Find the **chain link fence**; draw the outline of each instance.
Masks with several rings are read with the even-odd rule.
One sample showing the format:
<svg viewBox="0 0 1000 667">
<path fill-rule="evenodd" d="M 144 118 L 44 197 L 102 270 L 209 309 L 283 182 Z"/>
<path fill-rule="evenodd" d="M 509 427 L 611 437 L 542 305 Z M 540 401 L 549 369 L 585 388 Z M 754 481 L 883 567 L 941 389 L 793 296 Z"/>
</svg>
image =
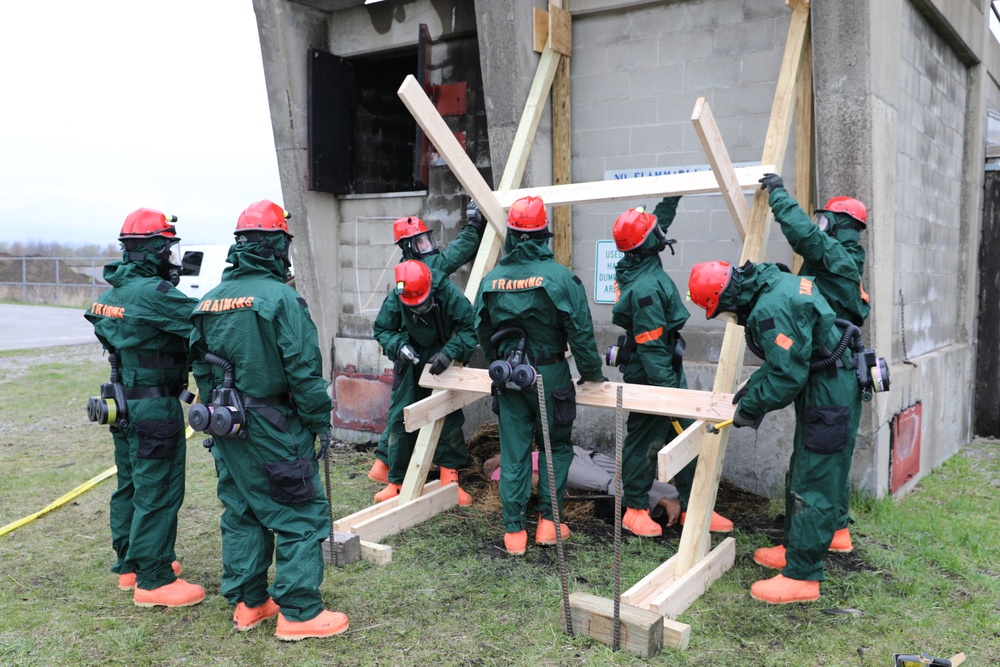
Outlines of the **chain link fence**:
<svg viewBox="0 0 1000 667">
<path fill-rule="evenodd" d="M 0 256 L 0 301 L 39 304 L 83 307 L 88 305 L 110 286 L 102 278 L 104 265 L 121 257 L 22 257 Z"/>
</svg>

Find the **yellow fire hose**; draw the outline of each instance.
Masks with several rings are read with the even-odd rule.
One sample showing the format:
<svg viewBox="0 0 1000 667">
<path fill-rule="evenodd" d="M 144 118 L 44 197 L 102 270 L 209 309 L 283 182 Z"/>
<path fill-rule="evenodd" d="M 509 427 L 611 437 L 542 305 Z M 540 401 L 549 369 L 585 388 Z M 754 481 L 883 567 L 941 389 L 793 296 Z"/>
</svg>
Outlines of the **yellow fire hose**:
<svg viewBox="0 0 1000 667">
<path fill-rule="evenodd" d="M 62 496 L 41 510 L 33 514 L 6 525 L 0 528 L 0 537 L 16 529 L 61 506 L 70 501 L 94 487 L 105 479 L 117 473 L 116 465 L 108 469 Z M 189 426 L 186 431 L 186 438 L 190 438 L 194 431 Z"/>
<path fill-rule="evenodd" d="M 117 473 L 117 468 L 113 466 L 59 498 L 41 510 L 35 513 L 0 528 L 0 536 L 4 535 L 59 507 L 94 487 L 105 479 Z"/>
</svg>

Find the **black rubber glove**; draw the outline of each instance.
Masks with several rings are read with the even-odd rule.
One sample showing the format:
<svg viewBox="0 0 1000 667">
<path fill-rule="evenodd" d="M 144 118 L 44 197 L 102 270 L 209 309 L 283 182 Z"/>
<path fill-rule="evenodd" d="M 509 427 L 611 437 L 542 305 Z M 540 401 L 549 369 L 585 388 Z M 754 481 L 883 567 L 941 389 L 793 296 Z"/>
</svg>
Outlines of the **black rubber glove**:
<svg viewBox="0 0 1000 667">
<path fill-rule="evenodd" d="M 413 347 L 409 344 L 404 344 L 400 349 L 399 354 L 399 358 L 404 361 L 415 365 L 420 363 L 420 359 Z"/>
<path fill-rule="evenodd" d="M 466 210 L 467 222 L 474 227 L 481 233 L 484 229 L 486 221 L 474 199 L 473 201 L 471 198 Z"/>
<path fill-rule="evenodd" d="M 761 189 L 766 189 L 769 195 L 777 188 L 784 188 L 783 180 L 779 175 L 772 173 L 766 173 L 759 181 L 761 184 Z"/>
<path fill-rule="evenodd" d="M 429 361 L 429 372 L 433 375 L 438 375 L 448 368 L 450 366 L 452 359 L 446 354 L 439 351 L 432 356 Z"/>
<path fill-rule="evenodd" d="M 317 435 L 321 447 L 316 455 L 316 460 L 324 460 L 332 443 L 332 433 L 329 431 Z"/>
<path fill-rule="evenodd" d="M 746 427 L 750 427 L 756 430 L 761 424 L 763 417 L 758 418 L 755 420 L 744 415 L 738 409 L 733 418 L 733 426 L 737 428 Z"/>
<path fill-rule="evenodd" d="M 737 405 L 742 398 L 748 392 L 749 388 L 747 385 L 742 386 L 734 395 L 732 400 L 732 404 Z"/>
<path fill-rule="evenodd" d="M 606 377 L 601 375 L 601 379 L 587 380 L 582 377 L 577 381 L 577 385 L 582 385 L 586 382 L 590 381 L 591 382 L 607 382 L 610 380 Z"/>
</svg>

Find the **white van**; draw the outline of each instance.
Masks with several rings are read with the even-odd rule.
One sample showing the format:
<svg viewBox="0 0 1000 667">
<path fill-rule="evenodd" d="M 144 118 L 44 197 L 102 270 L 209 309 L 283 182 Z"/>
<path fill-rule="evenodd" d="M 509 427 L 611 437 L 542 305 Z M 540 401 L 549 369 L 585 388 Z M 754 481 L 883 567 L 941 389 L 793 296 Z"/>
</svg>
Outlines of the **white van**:
<svg viewBox="0 0 1000 667">
<path fill-rule="evenodd" d="M 182 245 L 182 269 L 178 289 L 189 297 L 200 299 L 210 290 L 220 283 L 223 271 L 229 265 L 226 261 L 230 245 L 197 245 L 186 246 Z"/>
</svg>

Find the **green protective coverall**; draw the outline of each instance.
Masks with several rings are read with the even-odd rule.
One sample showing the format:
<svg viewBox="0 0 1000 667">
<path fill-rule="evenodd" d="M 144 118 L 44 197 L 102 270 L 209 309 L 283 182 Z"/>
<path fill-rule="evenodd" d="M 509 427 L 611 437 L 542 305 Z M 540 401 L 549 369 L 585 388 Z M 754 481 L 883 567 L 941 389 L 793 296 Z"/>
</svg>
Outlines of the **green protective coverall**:
<svg viewBox="0 0 1000 667">
<path fill-rule="evenodd" d="M 328 504 L 314 460 L 315 436 L 331 429 L 332 402 L 324 379 L 317 331 L 306 304 L 295 290 L 283 283 L 284 263 L 261 241 L 232 245 L 221 283 L 202 298 L 194 309 L 191 342 L 194 375 L 203 401 L 208 401 L 213 390 L 222 386 L 223 369 L 203 361 L 209 351 L 233 363 L 235 388 L 243 394 L 273 405 L 262 409 L 246 408 L 246 439 L 215 437 L 212 449 L 218 475 L 217 494 L 224 507 L 221 522 L 223 569 L 221 593 L 229 603 L 258 607 L 271 596 L 289 621 L 310 621 L 324 609 L 319 588 L 325 574 L 321 542 L 330 535 Z M 268 234 L 265 241 L 278 251 L 287 251 L 287 239 L 281 231 Z M 273 585 L 268 590 L 267 575 L 273 552 L 276 566 Z"/>
<path fill-rule="evenodd" d="M 618 298 L 612 309 L 612 323 L 625 329 L 630 341 L 636 341 L 625 365 L 621 368 L 624 382 L 664 387 L 687 388 L 681 357 L 675 354 L 682 329 L 689 316 L 676 286 L 663 269 L 657 249 L 658 239 L 652 231 L 640 247 L 625 254 L 616 266 L 616 283 L 619 291 Z M 656 473 L 656 457 L 659 450 L 677 435 L 671 417 L 630 412 L 627 419 L 627 430 L 622 453 L 622 474 L 623 502 L 626 507 L 640 509 L 648 508 L 649 491 Z M 675 475 L 674 481 L 682 503 L 686 508 L 698 459 L 694 459 Z M 674 218 L 680 197 L 667 197 L 653 210 L 660 228 L 665 234 Z M 677 419 L 683 429 L 691 424 L 691 420 Z"/>
<path fill-rule="evenodd" d="M 167 387 L 173 396 L 127 400 L 128 425 L 122 429 L 112 425 L 118 485 L 111 498 L 109 513 L 113 547 L 118 557 L 111 571 L 117 574 L 136 573 L 137 586 L 147 591 L 175 582 L 173 567 L 178 512 L 184 498 L 186 447 L 183 412 L 177 394 L 188 385 L 188 339 L 191 328 L 189 316 L 195 302 L 157 275 L 158 261 L 153 250 L 127 251 L 122 261 L 109 263 L 104 270 L 104 279 L 111 285 L 85 313 L 105 349 L 118 355 L 122 385 L 126 387 Z M 147 247 L 158 250 L 168 243 L 165 239 L 152 238 Z M 139 252 L 146 256 L 143 261 L 128 261 Z"/>
<path fill-rule="evenodd" d="M 505 255 L 494 269 L 483 278 L 476 304 L 476 325 L 479 342 L 485 353 L 491 351 L 491 337 L 497 332 L 511 326 L 522 327 L 526 333 L 526 350 L 544 380 L 546 407 L 558 501 L 561 505 L 573 452 L 571 437 L 576 411 L 575 389 L 564 354 L 567 341 L 583 380 L 599 382 L 603 380 L 600 357 L 597 352 L 590 309 L 582 283 L 569 269 L 557 263 L 546 238 L 522 238 L 511 229 L 505 241 Z M 501 471 L 499 489 L 506 532 L 518 532 L 525 529 L 525 511 L 531 492 L 531 452 L 533 437 L 540 451 L 539 471 L 547 469 L 536 386 L 523 390 L 502 389 L 493 404 L 499 416 Z M 549 486 L 544 472 L 542 482 L 538 484 L 539 510 L 544 519 L 553 520 Z M 499 341 L 496 348 L 501 359 L 517 348 L 519 336 L 512 336 Z"/>
<path fill-rule="evenodd" d="M 859 327 L 863 326 L 869 313 L 869 295 L 863 290 L 862 279 L 867 254 L 860 242 L 860 232 L 853 228 L 853 219 L 845 213 L 827 211 L 835 221 L 830 230 L 825 232 L 815 225 L 784 188 L 775 188 L 768 198 L 776 221 L 794 251 L 804 258 L 799 275 L 813 276 L 818 289 L 839 318 L 846 319 Z M 850 476 L 845 478 L 846 491 L 843 495 L 842 520 L 837 529 L 846 528 L 849 523 Z"/>
<path fill-rule="evenodd" d="M 390 469 L 388 475 L 390 483 L 402 484 L 418 434 L 406 432 L 403 411 L 408 405 L 430 395 L 431 390 L 419 386 L 418 381 L 426 363 L 439 351 L 460 362 L 465 363 L 476 348 L 473 308 L 463 293 L 441 272 L 432 270 L 431 296 L 437 304 L 431 312 L 420 316 L 402 303 L 395 291 L 387 296 L 374 323 L 374 336 L 390 359 L 396 363 L 386 429 L 389 434 L 388 455 Z M 434 465 L 455 469 L 464 467 L 466 463 L 466 445 L 462 431 L 464 416 L 460 409 L 446 416 L 434 457 Z M 401 347 L 410 343 L 420 360 L 419 364 L 399 363 Z"/>
<path fill-rule="evenodd" d="M 784 537 L 787 563 L 781 574 L 796 580 L 824 581 L 824 559 L 834 533 L 844 520 L 846 484 L 861 414 L 860 391 L 848 348 L 836 363 L 823 370 L 810 370 L 810 360 L 830 356 L 842 337 L 842 330 L 834 324 L 835 314 L 809 278 L 784 273 L 774 264 L 748 264 L 734 271 L 730 286 L 719 297 L 719 310 L 747 314 L 745 324 L 767 360 L 750 376 L 737 411 L 752 420 L 794 402 L 796 417 L 793 450 L 786 479 L 786 499 Z"/>
<path fill-rule="evenodd" d="M 422 257 L 414 253 L 408 243 L 401 243 L 402 253 L 401 261 L 412 260 L 421 261 L 433 271 L 438 271 L 448 276 L 475 257 L 482 237 L 482 229 L 470 224 L 465 224 L 455 239 L 444 248 Z M 461 430 L 464 419 L 463 413 L 459 410 L 446 419 L 439 437 L 439 443 L 461 441 L 463 453 L 465 448 L 464 437 Z M 375 457 L 388 465 L 388 446 L 390 431 L 387 424 L 379 439 Z M 403 367 L 407 362 L 396 359 L 394 365 L 394 386 L 396 375 L 404 371 Z"/>
</svg>

